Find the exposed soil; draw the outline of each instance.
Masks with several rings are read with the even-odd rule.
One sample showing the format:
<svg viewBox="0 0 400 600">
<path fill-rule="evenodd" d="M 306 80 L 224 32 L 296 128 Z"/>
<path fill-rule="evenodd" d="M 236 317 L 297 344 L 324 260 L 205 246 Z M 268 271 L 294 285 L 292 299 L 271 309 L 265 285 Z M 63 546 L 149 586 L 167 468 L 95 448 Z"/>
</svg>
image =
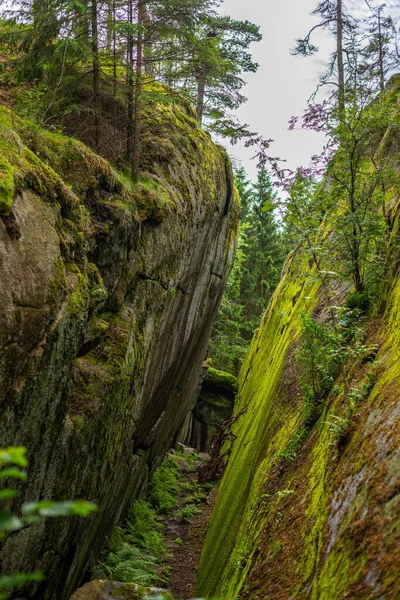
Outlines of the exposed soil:
<svg viewBox="0 0 400 600">
<path fill-rule="evenodd" d="M 178 506 L 174 512 L 164 520 L 164 542 L 170 554 L 165 564 L 171 568 L 168 584 L 168 589 L 177 600 L 187 600 L 194 597 L 200 556 L 205 535 L 211 515 L 217 492 L 216 487 L 206 491 L 207 496 L 204 502 L 197 506 L 201 512 L 188 519 L 176 514 L 185 504 L 188 496 L 192 495 L 192 491 L 182 491 L 178 501 Z M 197 483 L 197 473 L 188 473 L 184 475 L 184 481 Z"/>
</svg>

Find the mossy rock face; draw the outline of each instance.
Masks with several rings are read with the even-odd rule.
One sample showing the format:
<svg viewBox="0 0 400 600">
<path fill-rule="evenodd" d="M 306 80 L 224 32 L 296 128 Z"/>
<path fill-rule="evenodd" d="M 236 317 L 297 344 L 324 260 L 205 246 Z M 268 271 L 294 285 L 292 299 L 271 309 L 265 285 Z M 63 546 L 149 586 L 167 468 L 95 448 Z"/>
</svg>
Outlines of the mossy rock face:
<svg viewBox="0 0 400 600">
<path fill-rule="evenodd" d="M 5 158 L 0 157 L 0 215 L 7 216 L 9 213 L 12 205 L 14 194 L 14 177 L 12 168 L 9 162 Z"/>
<path fill-rule="evenodd" d="M 53 498 L 84 498 L 99 504 L 99 511 L 88 519 L 56 520 L 33 525 L 10 537 L 2 548 L 1 569 L 5 574 L 41 570 L 48 576 L 45 583 L 32 585 L 26 597 L 43 600 L 68 600 L 92 560 L 100 554 L 107 536 L 141 490 L 149 473 L 172 443 L 193 404 L 210 331 L 232 263 L 235 250 L 239 207 L 227 155 L 201 131 L 185 107 L 174 106 L 172 129 L 168 130 L 170 118 L 162 106 L 154 105 L 144 119 L 144 138 L 163 139 L 160 152 L 146 155 L 146 171 L 135 185 L 78 141 L 32 127 L 0 106 L 0 403 L 0 447 L 24 444 L 29 452 L 29 481 L 23 488 L 17 502 Z"/>
<path fill-rule="evenodd" d="M 233 410 L 234 403 L 232 398 L 221 394 L 217 395 L 202 392 L 197 402 L 195 410 L 195 415 L 197 420 L 208 425 L 213 426 L 221 425 L 230 418 Z"/>
<path fill-rule="evenodd" d="M 216 394 L 222 394 L 234 398 L 237 392 L 238 386 L 238 381 L 236 377 L 226 372 L 215 369 L 207 366 L 202 383 L 202 390 Z"/>
<path fill-rule="evenodd" d="M 322 285 L 305 249 L 299 247 L 288 258 L 281 281 L 256 333 L 239 377 L 239 391 L 235 413 L 247 405 L 246 413 L 232 427 L 236 438 L 228 465 L 222 480 L 201 557 L 197 595 L 228 600 L 239 597 L 314 600 L 384 598 L 394 600 L 400 597 L 398 566 L 400 562 L 400 410 L 399 405 L 400 357 L 400 284 L 398 274 L 399 202 L 393 212 L 393 227 L 389 250 L 390 261 L 387 278 L 379 291 L 385 312 L 376 316 L 371 326 L 366 326 L 366 353 L 363 359 L 348 358 L 319 418 L 291 463 L 278 462 L 277 453 L 284 451 L 301 422 L 301 397 L 297 384 L 296 347 L 301 331 L 301 312 L 312 313 L 322 320 L 328 316 L 327 306 L 342 306 L 352 290 L 351 283 Z M 357 391 L 360 398 L 356 413 L 339 439 L 332 424 L 337 417 L 345 418 L 351 398 Z M 349 296 L 353 308 L 368 310 L 363 297 Z M 327 222 L 319 236 L 322 248 L 329 238 L 326 234 Z M 393 190 L 388 190 L 387 201 L 392 204 Z"/>
</svg>

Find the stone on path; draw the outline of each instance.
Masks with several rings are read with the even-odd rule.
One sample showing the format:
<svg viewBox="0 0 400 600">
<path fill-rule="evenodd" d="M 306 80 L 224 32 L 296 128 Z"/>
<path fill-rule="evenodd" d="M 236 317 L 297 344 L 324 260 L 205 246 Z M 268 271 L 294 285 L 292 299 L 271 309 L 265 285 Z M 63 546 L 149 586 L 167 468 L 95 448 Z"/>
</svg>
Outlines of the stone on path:
<svg viewBox="0 0 400 600">
<path fill-rule="evenodd" d="M 96 580 L 86 584 L 74 593 L 70 600 L 141 600 L 144 598 L 156 598 L 160 600 L 174 600 L 170 593 L 161 589 L 152 587 L 147 588 L 131 583 L 114 582 L 102 580 Z"/>
</svg>

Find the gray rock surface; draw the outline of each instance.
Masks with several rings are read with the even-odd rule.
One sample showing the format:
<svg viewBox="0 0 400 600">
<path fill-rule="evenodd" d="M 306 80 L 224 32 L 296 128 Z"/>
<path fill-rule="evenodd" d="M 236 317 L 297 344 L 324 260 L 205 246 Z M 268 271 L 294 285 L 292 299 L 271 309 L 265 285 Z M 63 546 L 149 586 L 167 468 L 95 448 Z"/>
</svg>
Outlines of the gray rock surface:
<svg viewBox="0 0 400 600">
<path fill-rule="evenodd" d="M 44 571 L 47 581 L 30 586 L 23 597 L 38 600 L 68 600 L 100 553 L 109 534 L 146 483 L 148 474 L 159 462 L 176 438 L 195 402 L 195 392 L 208 339 L 235 251 L 238 208 L 229 162 L 224 151 L 212 143 L 208 135 L 199 130 L 190 111 L 176 106 L 153 117 L 158 137 L 174 141 L 168 158 L 158 153 L 149 124 L 142 144 L 148 172 L 135 188 L 126 187 L 105 162 L 82 145 L 47 133 L 31 135 L 17 120 L 16 131 L 2 132 L 15 155 L 15 168 L 16 192 L 10 216 L 0 221 L 0 447 L 23 445 L 29 449 L 29 483 L 22 485 L 18 501 L 83 498 L 99 504 L 99 511 L 87 520 L 77 518 L 45 520 L 9 537 L 4 548 L 1 568 L 4 573 Z"/>
</svg>

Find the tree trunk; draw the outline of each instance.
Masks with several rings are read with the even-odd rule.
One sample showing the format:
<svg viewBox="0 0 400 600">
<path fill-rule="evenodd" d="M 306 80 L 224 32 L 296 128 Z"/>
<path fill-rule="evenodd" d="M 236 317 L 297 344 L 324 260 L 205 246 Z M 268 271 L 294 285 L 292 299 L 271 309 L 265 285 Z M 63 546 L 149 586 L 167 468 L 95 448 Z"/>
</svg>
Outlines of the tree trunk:
<svg viewBox="0 0 400 600">
<path fill-rule="evenodd" d="M 143 45 L 143 30 L 142 30 L 144 11 L 144 0 L 138 0 L 138 17 L 137 21 L 138 25 L 137 50 L 136 65 L 135 99 L 134 107 L 135 109 L 134 119 L 133 138 L 132 161 L 132 169 L 131 173 L 133 181 L 137 180 L 139 173 L 140 145 L 141 125 L 141 104 L 142 82 Z"/>
<path fill-rule="evenodd" d="M 356 292 L 362 291 L 364 287 L 362 279 L 360 260 L 360 241 L 362 232 L 358 230 L 355 222 L 352 227 L 352 231 L 350 243 L 351 252 L 352 270 L 353 271 L 352 275 Z M 355 174 L 358 170 L 358 164 L 353 164 L 351 168 L 351 185 L 349 201 L 350 213 L 354 219 L 357 213 L 355 197 L 355 190 L 356 176 Z"/>
<path fill-rule="evenodd" d="M 204 452 L 204 453 L 208 451 L 208 428 L 207 424 L 203 422 L 202 424 L 201 422 L 200 441 L 200 452 Z"/>
<path fill-rule="evenodd" d="M 116 30 L 115 26 L 116 22 L 116 9 L 115 0 L 113 0 L 112 15 L 113 13 L 113 95 L 114 99 L 116 97 L 117 87 L 117 73 L 116 52 Z"/>
<path fill-rule="evenodd" d="M 100 142 L 100 66 L 98 40 L 98 23 L 97 0 L 92 0 L 91 7 L 92 42 L 93 81 L 93 93 L 94 115 L 94 126 L 95 130 L 94 135 L 94 146 L 97 151 L 99 150 Z"/>
<path fill-rule="evenodd" d="M 359 255 L 359 235 L 355 226 L 354 225 L 352 235 L 353 239 L 352 241 L 352 245 L 353 275 L 356 293 L 357 292 L 363 291 L 364 287 L 361 274 Z"/>
<path fill-rule="evenodd" d="M 191 431 L 190 442 L 189 443 L 192 448 L 197 449 L 197 421 L 194 415 L 192 413 L 191 422 L 191 427 L 192 427 Z"/>
<path fill-rule="evenodd" d="M 342 119 L 345 107 L 345 100 L 344 96 L 345 88 L 344 76 L 343 53 L 343 29 L 342 6 L 342 0 L 337 0 L 337 57 L 338 79 L 339 90 L 338 91 L 338 99 L 339 115 L 340 119 Z"/>
<path fill-rule="evenodd" d="M 385 90 L 384 69 L 384 63 L 383 54 L 384 56 L 383 44 L 381 24 L 381 6 L 378 9 L 378 34 L 379 56 L 379 64 L 380 86 L 382 92 L 386 91 Z"/>
<path fill-rule="evenodd" d="M 127 134 L 126 157 L 129 162 L 132 158 L 132 154 L 133 128 L 134 130 L 133 121 L 134 95 L 133 76 L 133 39 L 130 31 L 127 41 Z M 128 21 L 129 25 L 133 25 L 133 0 L 128 1 Z"/>
<path fill-rule="evenodd" d="M 155 74 L 153 57 L 151 35 L 151 19 L 146 7 L 144 7 L 143 16 L 143 24 L 146 29 L 146 33 L 143 52 L 144 52 L 144 68 L 146 77 L 154 78 Z"/>
<path fill-rule="evenodd" d="M 113 2 L 108 0 L 107 10 L 106 25 L 106 44 L 107 52 L 111 54 L 113 35 L 114 24 L 113 15 Z"/>
<path fill-rule="evenodd" d="M 197 118 L 200 125 L 201 125 L 203 116 L 204 106 L 205 91 L 206 83 L 206 70 L 202 68 L 202 70 L 198 77 L 197 103 L 196 112 Z"/>
</svg>

